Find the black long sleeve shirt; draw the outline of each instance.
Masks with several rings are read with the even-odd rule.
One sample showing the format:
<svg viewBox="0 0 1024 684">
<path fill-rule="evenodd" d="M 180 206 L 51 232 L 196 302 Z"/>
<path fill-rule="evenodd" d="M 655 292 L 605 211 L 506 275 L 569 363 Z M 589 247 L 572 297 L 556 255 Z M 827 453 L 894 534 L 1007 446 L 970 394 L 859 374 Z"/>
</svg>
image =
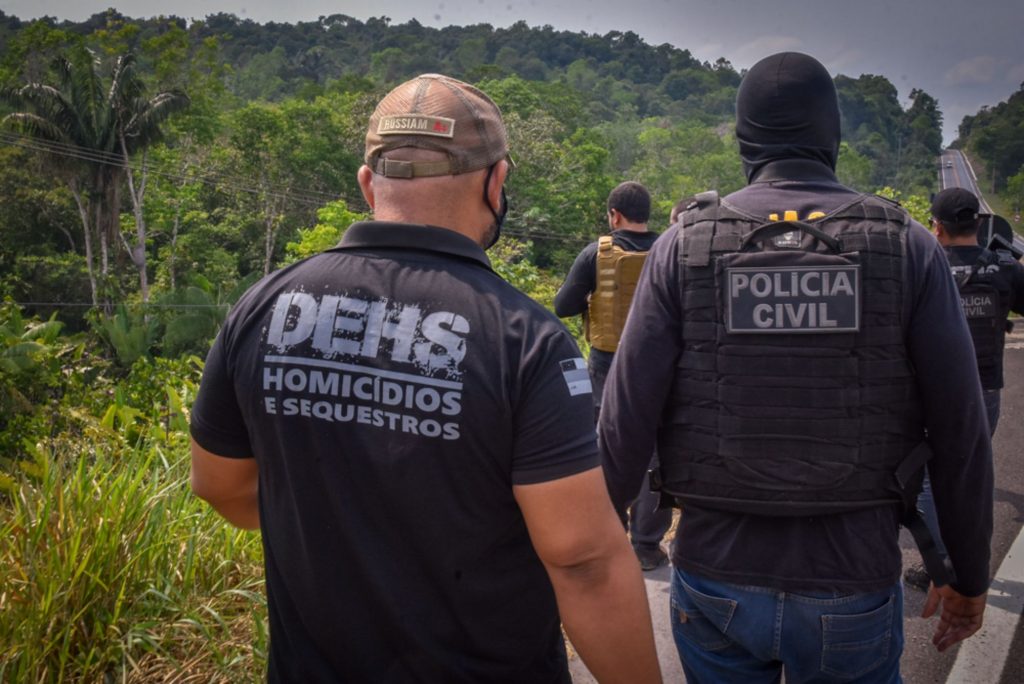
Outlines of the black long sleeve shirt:
<svg viewBox="0 0 1024 684">
<path fill-rule="evenodd" d="M 905 296 L 906 345 L 916 372 L 934 459 L 928 464 L 942 533 L 959 580 L 953 587 L 965 595 L 983 594 L 988 588 L 992 513 L 993 475 L 990 440 L 971 340 L 944 252 L 928 231 L 914 221 L 908 230 Z M 898 581 L 902 561 L 898 541 L 900 511 L 891 506 L 843 514 L 785 518 L 727 513 L 688 505 L 683 512 L 673 551 L 674 565 L 717 580 L 794 591 L 862 592 L 882 589 Z M 680 288 L 676 227 L 672 227 L 652 247 L 607 383 L 599 426 L 599 439 L 610 494 L 620 512 L 634 497 L 655 444 L 659 420 L 669 396 L 682 343 Z M 768 165 L 752 184 L 726 198 L 732 205 L 759 216 L 795 210 L 802 219 L 814 211 L 829 212 L 857 194 L 838 183 L 828 167 L 814 162 L 786 160 Z"/>
</svg>

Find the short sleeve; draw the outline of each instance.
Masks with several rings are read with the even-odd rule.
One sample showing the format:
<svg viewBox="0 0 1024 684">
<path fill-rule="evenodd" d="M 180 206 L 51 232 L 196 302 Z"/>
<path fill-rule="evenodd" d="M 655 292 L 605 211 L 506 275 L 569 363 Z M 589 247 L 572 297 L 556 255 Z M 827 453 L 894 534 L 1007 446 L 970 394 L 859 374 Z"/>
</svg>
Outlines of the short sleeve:
<svg viewBox="0 0 1024 684">
<path fill-rule="evenodd" d="M 588 371 L 575 343 L 560 324 L 552 320 L 547 333 L 541 335 L 531 344 L 525 345 L 519 373 L 519 384 L 514 411 L 514 439 L 512 467 L 512 484 L 526 485 L 559 479 L 597 467 L 600 463 L 596 442 L 592 389 Z"/>
<path fill-rule="evenodd" d="M 229 370 L 226 326 L 217 337 L 207 357 L 199 391 L 193 406 L 190 424 L 191 437 L 201 446 L 208 451 L 219 456 L 235 458 L 246 458 L 254 456 L 236 393 L 232 376 Z"/>
</svg>

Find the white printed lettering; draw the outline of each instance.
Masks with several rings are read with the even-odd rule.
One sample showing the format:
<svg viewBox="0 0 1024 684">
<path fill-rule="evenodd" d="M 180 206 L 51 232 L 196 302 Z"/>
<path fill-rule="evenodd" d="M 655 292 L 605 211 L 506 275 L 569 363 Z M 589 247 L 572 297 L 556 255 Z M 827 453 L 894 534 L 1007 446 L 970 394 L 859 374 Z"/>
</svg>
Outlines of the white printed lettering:
<svg viewBox="0 0 1024 684">
<path fill-rule="evenodd" d="M 767 304 L 759 304 L 753 308 L 753 324 L 759 328 L 766 328 L 771 327 L 773 322 L 770 316 L 772 309 L 771 305 Z"/>
<path fill-rule="evenodd" d="M 263 377 L 263 390 L 268 391 L 273 389 L 278 390 L 282 389 L 284 369 L 280 367 L 274 368 L 266 368 L 265 366 Z"/>
<path fill-rule="evenodd" d="M 836 274 L 835 281 L 829 291 L 829 296 L 835 296 L 842 294 L 851 296 L 855 296 L 855 291 L 850 281 L 848 272 L 840 270 Z"/>
<path fill-rule="evenodd" d="M 765 273 L 755 273 L 751 279 L 750 288 L 751 292 L 758 298 L 765 298 L 772 294 L 772 279 Z"/>
<path fill-rule="evenodd" d="M 745 273 L 739 272 L 731 272 L 731 297 L 736 298 L 742 290 L 748 288 L 749 284 L 749 278 Z"/>
<path fill-rule="evenodd" d="M 282 293 L 277 299 L 268 332 L 267 343 L 282 352 L 287 348 L 305 341 L 311 333 L 316 322 L 317 312 L 317 301 L 311 296 L 301 292 Z M 291 328 L 286 329 L 293 306 L 298 310 Z"/>
</svg>

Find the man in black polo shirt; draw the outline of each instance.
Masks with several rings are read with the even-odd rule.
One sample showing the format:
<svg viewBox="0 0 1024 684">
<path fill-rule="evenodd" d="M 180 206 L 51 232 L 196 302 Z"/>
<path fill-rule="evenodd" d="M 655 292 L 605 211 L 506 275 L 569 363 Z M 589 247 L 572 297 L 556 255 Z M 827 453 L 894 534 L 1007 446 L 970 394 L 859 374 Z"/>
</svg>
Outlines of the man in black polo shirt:
<svg viewBox="0 0 1024 684">
<path fill-rule="evenodd" d="M 447 77 L 426 74 L 396 88 L 380 102 L 370 121 L 359 184 L 377 220 L 352 226 L 338 247 L 274 273 L 255 285 L 236 305 L 210 353 L 192 416 L 193 488 L 233 524 L 261 530 L 265 552 L 270 629 L 269 680 L 275 682 L 570 682 L 558 617 L 592 673 L 610 681 L 660 681 L 643 581 L 607 496 L 596 452 L 589 380 L 575 344 L 557 319 L 495 275 L 483 250 L 496 239 L 506 210 L 503 185 L 509 167 L 506 133 L 496 105 L 479 90 Z"/>
<path fill-rule="evenodd" d="M 943 247 L 949 260 L 953 277 L 961 294 L 961 303 L 973 340 L 989 423 L 990 433 L 994 435 L 1000 414 L 1000 391 L 1003 386 L 1003 353 L 1010 312 L 1024 314 L 1024 267 L 1009 251 L 988 249 L 978 245 L 979 215 L 980 205 L 977 196 L 963 188 L 955 187 L 942 190 L 934 197 L 931 209 L 936 238 Z"/>
</svg>

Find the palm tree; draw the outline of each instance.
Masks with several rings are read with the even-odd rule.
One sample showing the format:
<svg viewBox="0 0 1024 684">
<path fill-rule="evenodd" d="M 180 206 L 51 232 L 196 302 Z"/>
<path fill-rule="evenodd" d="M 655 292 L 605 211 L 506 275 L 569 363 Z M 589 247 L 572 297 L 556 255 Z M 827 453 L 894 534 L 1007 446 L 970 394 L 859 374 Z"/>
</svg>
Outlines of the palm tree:
<svg viewBox="0 0 1024 684">
<path fill-rule="evenodd" d="M 100 249 L 100 274 L 105 280 L 109 273 L 109 252 L 111 243 L 121 241 L 139 272 L 143 300 L 149 299 L 145 267 L 145 224 L 142 218 L 142 202 L 145 190 L 145 161 L 143 156 L 141 183 L 136 184 L 130 160 L 160 138 L 160 126 L 171 114 L 188 106 L 189 98 L 180 91 L 162 92 L 147 100 L 144 87 L 135 70 L 135 57 L 129 54 L 118 57 L 113 68 L 109 88 L 105 85 L 97 70 L 98 60 L 92 51 L 80 46 L 73 53 L 73 60 L 61 54 L 54 62 L 57 86 L 34 81 L 4 94 L 7 99 L 29 110 L 6 115 L 4 123 L 34 137 L 46 152 L 49 164 L 67 185 L 76 202 L 83 228 L 85 249 L 93 304 L 97 306 L 99 298 L 94 262 L 93 237 L 98 238 Z M 120 232 L 121 187 L 127 178 L 136 220 L 136 245 L 130 245 Z"/>
</svg>

